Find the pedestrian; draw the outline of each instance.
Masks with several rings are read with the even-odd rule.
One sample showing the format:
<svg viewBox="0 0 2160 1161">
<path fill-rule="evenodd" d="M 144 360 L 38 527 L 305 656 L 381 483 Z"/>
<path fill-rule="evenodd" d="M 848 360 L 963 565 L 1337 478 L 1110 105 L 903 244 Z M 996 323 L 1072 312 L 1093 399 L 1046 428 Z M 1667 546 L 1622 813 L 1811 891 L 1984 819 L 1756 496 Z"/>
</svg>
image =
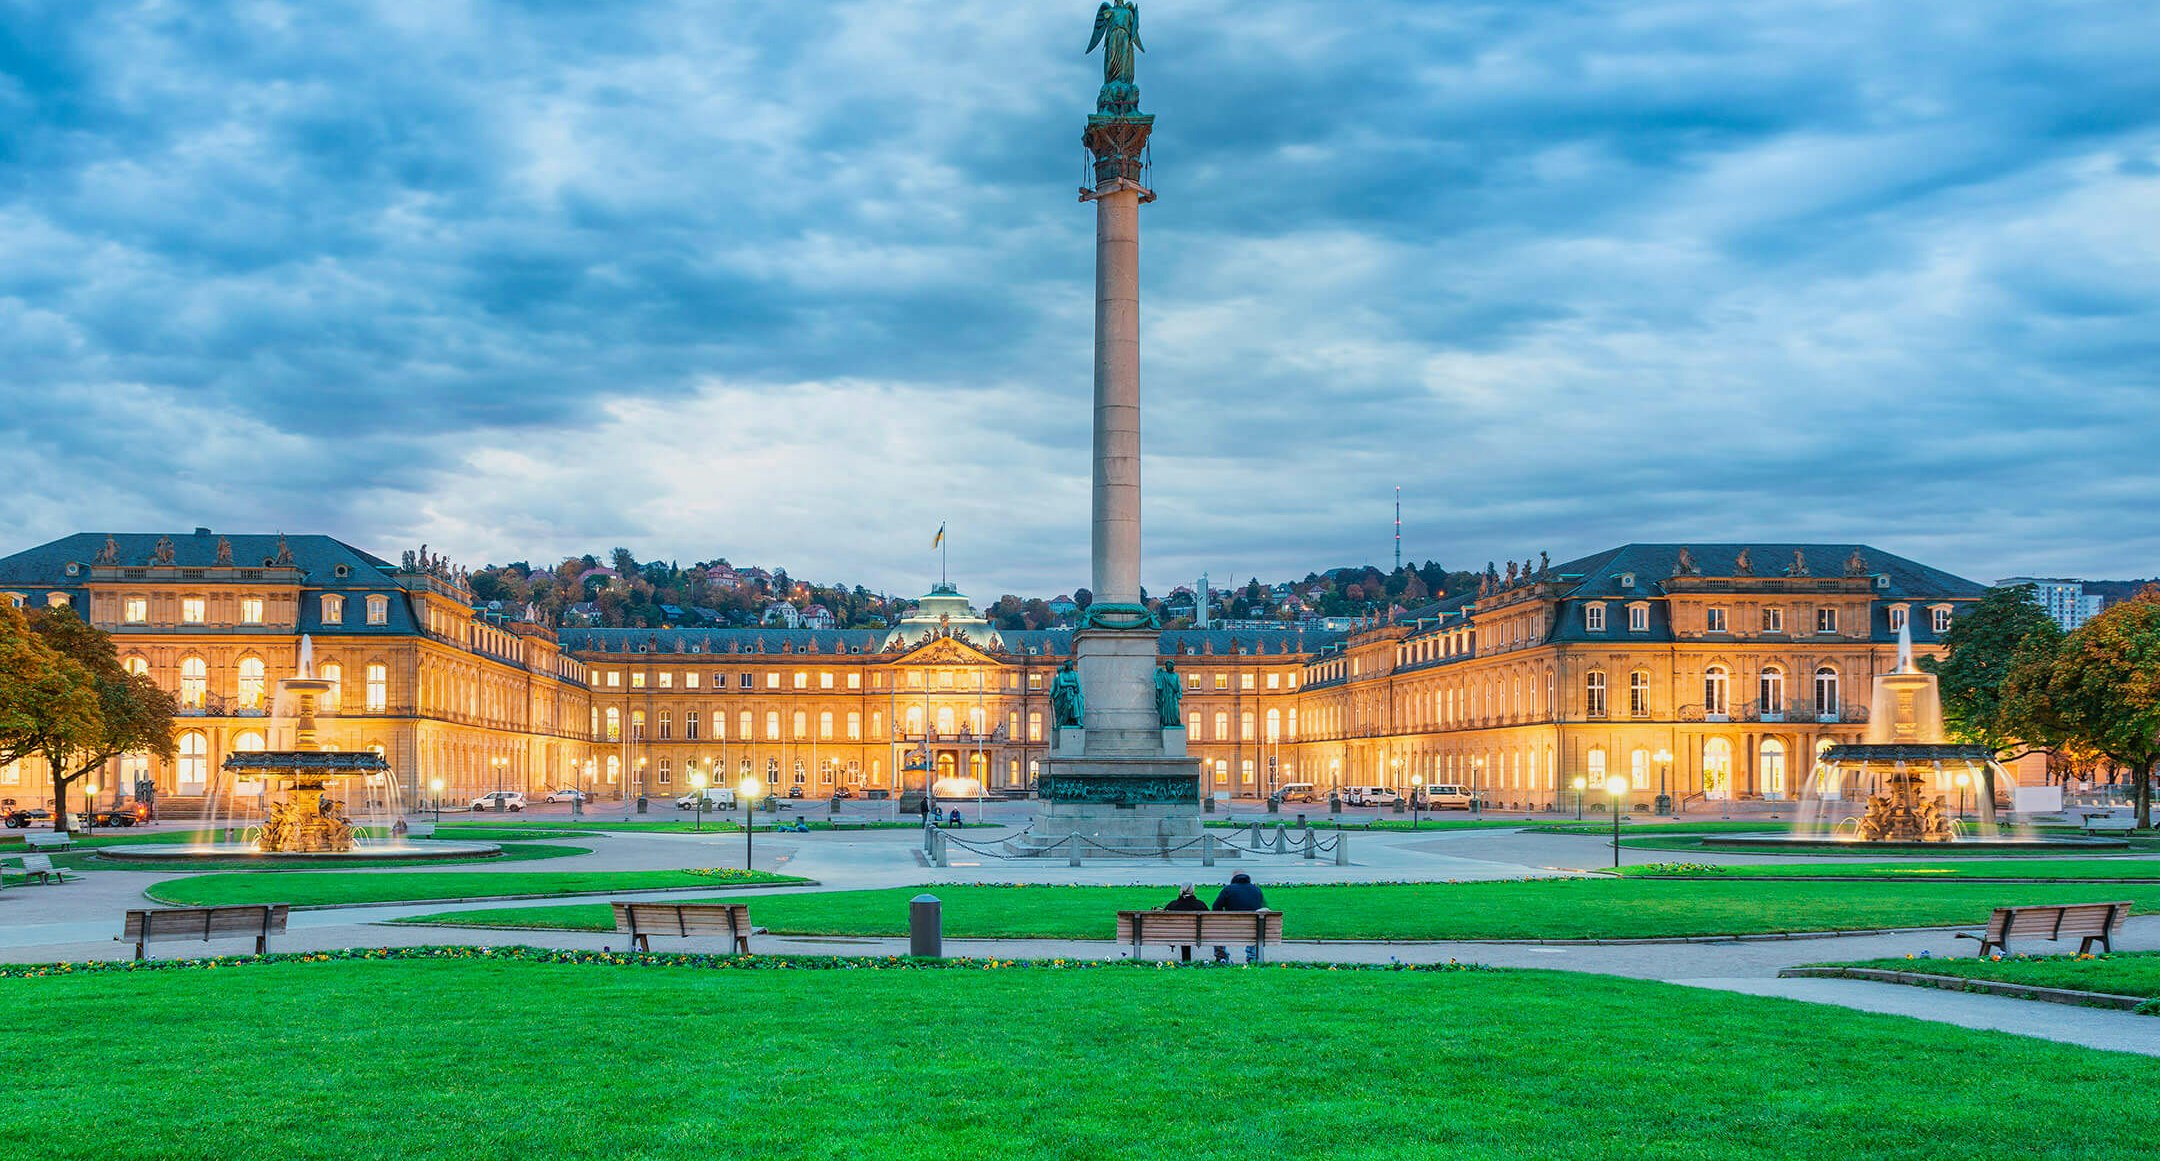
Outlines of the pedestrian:
<svg viewBox="0 0 2160 1161">
<path fill-rule="evenodd" d="M 1181 887 L 1177 896 L 1162 906 L 1161 910 L 1168 912 L 1190 912 L 1205 913 L 1210 910 L 1206 902 L 1198 898 L 1194 886 L 1188 884 Z M 1190 963 L 1192 957 L 1193 945 L 1183 945 L 1180 949 L 1181 961 Z"/>
<path fill-rule="evenodd" d="M 956 808 L 950 811 L 948 821 L 949 827 L 958 828 L 962 825 L 962 817 L 960 812 Z"/>
<path fill-rule="evenodd" d="M 1265 896 L 1247 873 L 1241 872 L 1233 875 L 1230 881 L 1219 893 L 1213 907 L 1215 912 L 1246 911 L 1258 911 L 1266 908 Z M 1229 962 L 1226 947 L 1218 946 L 1213 949 L 1217 962 Z M 1257 948 L 1246 947 L 1246 960 L 1251 963 L 1257 956 Z"/>
</svg>

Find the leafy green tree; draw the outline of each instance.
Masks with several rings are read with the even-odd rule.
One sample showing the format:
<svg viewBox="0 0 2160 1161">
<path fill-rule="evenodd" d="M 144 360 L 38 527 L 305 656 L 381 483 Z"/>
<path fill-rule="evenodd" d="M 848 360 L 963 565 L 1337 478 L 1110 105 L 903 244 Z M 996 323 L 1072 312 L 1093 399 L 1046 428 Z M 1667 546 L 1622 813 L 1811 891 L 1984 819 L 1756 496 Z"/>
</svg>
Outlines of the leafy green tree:
<svg viewBox="0 0 2160 1161">
<path fill-rule="evenodd" d="M 71 686 L 49 711 L 36 739 L 37 752 L 46 760 L 52 779 L 56 829 L 67 829 L 67 793 L 70 786 L 122 755 L 144 753 L 170 758 L 175 751 L 173 720 L 179 709 L 175 698 L 148 677 L 126 672 L 108 634 L 82 622 L 68 606 L 40 610 L 30 621 L 30 628 L 57 656 L 65 682 Z"/>
<path fill-rule="evenodd" d="M 2068 636 L 2046 671 L 2045 703 L 2039 716 L 2072 740 L 2104 755 L 2132 773 L 2138 827 L 2151 828 L 2152 780 L 2160 764 L 2160 588 L 2149 587 L 2132 599 L 2115 605 Z"/>
<path fill-rule="evenodd" d="M 2036 601 L 2032 584 L 1991 589 L 1975 609 L 1955 621 L 1944 639 L 1946 656 L 1922 660 L 1920 667 L 1938 676 L 1946 727 L 1958 740 L 1988 747 L 2004 761 L 2048 748 L 2048 731 L 2029 694 L 2032 687 L 2012 680 L 2020 664 L 2036 667 L 2051 666 L 2061 648 L 2064 632 Z"/>
</svg>

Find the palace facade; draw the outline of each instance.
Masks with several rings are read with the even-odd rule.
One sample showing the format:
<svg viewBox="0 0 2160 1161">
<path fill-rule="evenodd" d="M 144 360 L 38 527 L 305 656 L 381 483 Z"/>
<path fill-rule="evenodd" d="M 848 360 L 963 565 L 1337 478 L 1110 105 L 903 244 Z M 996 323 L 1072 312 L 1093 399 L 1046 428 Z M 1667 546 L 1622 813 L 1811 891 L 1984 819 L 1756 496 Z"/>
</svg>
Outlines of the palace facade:
<svg viewBox="0 0 2160 1161">
<path fill-rule="evenodd" d="M 226 752 L 274 745 L 271 694 L 297 668 L 300 635 L 312 637 L 316 672 L 337 682 L 331 744 L 380 750 L 400 773 L 409 802 L 431 796 L 435 779 L 453 804 L 487 789 L 578 786 L 608 798 L 670 795 L 754 775 L 783 795 L 920 788 L 926 771 L 947 786 L 1026 794 L 1049 747 L 1049 677 L 1072 650 L 1070 631 L 998 631 L 949 585 L 936 588 L 893 629 L 546 629 L 479 610 L 458 572 L 420 555 L 396 566 L 327 537 L 218 537 L 202 530 L 191 536 L 79 534 L 0 561 L 0 593 L 25 605 L 72 603 L 114 636 L 126 663 L 173 689 L 183 702 L 178 759 L 116 762 L 113 795 L 147 777 L 167 796 L 199 796 Z M 1214 794 L 1252 798 L 1294 781 L 1321 786 L 1466 784 L 1500 807 L 1564 808 L 1575 780 L 1624 775 L 1645 805 L 1662 791 L 1681 803 L 1793 796 L 1821 748 L 1860 739 L 1875 675 L 1891 670 L 1903 626 L 1925 655 L 1984 591 L 1980 585 L 1861 545 L 1631 545 L 1565 564 L 1536 566 L 1395 620 L 1332 633 L 1262 630 L 1164 632 L 1160 651 L 1184 678 L 1187 742 Z M 44 795 L 27 772 L 0 770 L 0 794 Z"/>
</svg>

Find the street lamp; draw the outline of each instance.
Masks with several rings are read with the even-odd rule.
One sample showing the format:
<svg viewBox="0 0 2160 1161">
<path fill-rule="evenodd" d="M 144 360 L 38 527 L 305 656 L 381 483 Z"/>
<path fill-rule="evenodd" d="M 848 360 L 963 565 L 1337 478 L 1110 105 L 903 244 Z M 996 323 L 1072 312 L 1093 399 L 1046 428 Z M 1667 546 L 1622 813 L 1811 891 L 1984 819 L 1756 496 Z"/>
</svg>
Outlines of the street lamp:
<svg viewBox="0 0 2160 1161">
<path fill-rule="evenodd" d="M 1413 774 L 1411 779 L 1412 789 L 1411 799 L 1413 818 L 1413 831 L 1417 830 L 1419 826 L 1419 813 L 1422 803 L 1422 788 L 1424 780 L 1420 774 Z"/>
<path fill-rule="evenodd" d="M 498 794 L 497 801 L 499 810 L 502 800 L 501 793 L 504 789 L 504 774 L 508 764 L 508 758 L 498 756 L 489 761 L 494 770 Z"/>
<path fill-rule="evenodd" d="M 1484 757 L 1472 757 L 1469 764 L 1472 774 L 1472 796 L 1471 807 L 1473 815 L 1481 815 L 1484 802 L 1482 792 L 1482 770 L 1485 765 Z"/>
<path fill-rule="evenodd" d="M 1621 866 L 1620 843 L 1620 824 L 1621 816 L 1620 805 L 1623 795 L 1629 790 L 1629 782 L 1625 777 L 1613 776 L 1606 781 L 1605 788 L 1612 799 L 1611 806 L 1613 821 L 1613 839 L 1614 866 L 1617 870 Z"/>
<path fill-rule="evenodd" d="M 86 809 L 84 813 L 84 828 L 86 832 L 94 832 L 95 826 L 95 801 L 100 789 L 98 783 L 92 782 L 85 785 L 84 792 Z M 1961 775 L 1961 780 L 1965 777 Z"/>
<path fill-rule="evenodd" d="M 435 823 L 439 826 L 442 807 L 442 796 L 444 788 L 443 778 L 437 777 L 432 779 L 430 784 L 434 802 Z"/>
<path fill-rule="evenodd" d="M 738 788 L 744 810 L 745 850 L 745 871 L 754 870 L 752 838 L 754 831 L 754 815 L 750 812 L 755 799 L 759 797 L 763 789 L 761 782 L 754 776 L 746 776 L 741 781 Z"/>
<path fill-rule="evenodd" d="M 1669 749 L 1660 748 L 1653 757 L 1659 765 L 1659 792 L 1656 802 L 1656 814 L 1670 817 L 1673 813 L 1673 802 L 1667 787 L 1667 776 L 1673 756 Z"/>
<path fill-rule="evenodd" d="M 1961 772 L 1956 775 L 1955 782 L 1958 787 L 1960 796 L 1959 805 L 1959 819 L 1962 824 L 1966 817 L 1965 799 L 1967 788 L 1971 785 L 1972 779 L 1968 772 Z"/>
<path fill-rule="evenodd" d="M 1573 788 L 1577 794 L 1578 804 L 1578 821 L 1582 821 L 1584 817 L 1584 796 L 1588 783 L 1587 777 L 1578 777 L 1573 780 Z"/>
<path fill-rule="evenodd" d="M 689 780 L 693 788 L 696 806 L 694 828 L 694 833 L 702 833 L 702 817 L 707 805 L 704 790 L 707 783 L 706 775 L 695 770 L 695 763 L 692 759 Z"/>
</svg>

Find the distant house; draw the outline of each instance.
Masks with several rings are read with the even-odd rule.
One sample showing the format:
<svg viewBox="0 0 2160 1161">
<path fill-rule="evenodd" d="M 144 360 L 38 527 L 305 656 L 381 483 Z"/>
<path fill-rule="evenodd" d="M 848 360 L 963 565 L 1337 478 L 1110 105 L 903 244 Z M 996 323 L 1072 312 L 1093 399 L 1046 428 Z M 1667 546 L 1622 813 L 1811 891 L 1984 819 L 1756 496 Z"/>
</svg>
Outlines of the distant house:
<svg viewBox="0 0 2160 1161">
<path fill-rule="evenodd" d="M 785 602 L 774 602 L 765 609 L 760 622 L 766 625 L 778 625 L 791 629 L 801 628 L 803 623 L 802 615 L 794 606 Z"/>
<path fill-rule="evenodd" d="M 726 565 L 718 565 L 707 570 L 705 575 L 708 582 L 718 588 L 731 589 L 738 587 L 742 583 L 742 579 L 736 570 Z"/>
<path fill-rule="evenodd" d="M 772 575 L 765 569 L 754 567 L 736 569 L 739 584 L 769 585 Z"/>
<path fill-rule="evenodd" d="M 1052 612 L 1061 618 L 1069 616 L 1078 611 L 1078 607 L 1070 595 L 1060 595 L 1048 602 L 1048 606 Z"/>
<path fill-rule="evenodd" d="M 833 613 L 823 605 L 812 605 L 802 611 L 800 619 L 800 627 L 817 630 L 827 630 L 835 627 L 836 619 Z"/>
</svg>

